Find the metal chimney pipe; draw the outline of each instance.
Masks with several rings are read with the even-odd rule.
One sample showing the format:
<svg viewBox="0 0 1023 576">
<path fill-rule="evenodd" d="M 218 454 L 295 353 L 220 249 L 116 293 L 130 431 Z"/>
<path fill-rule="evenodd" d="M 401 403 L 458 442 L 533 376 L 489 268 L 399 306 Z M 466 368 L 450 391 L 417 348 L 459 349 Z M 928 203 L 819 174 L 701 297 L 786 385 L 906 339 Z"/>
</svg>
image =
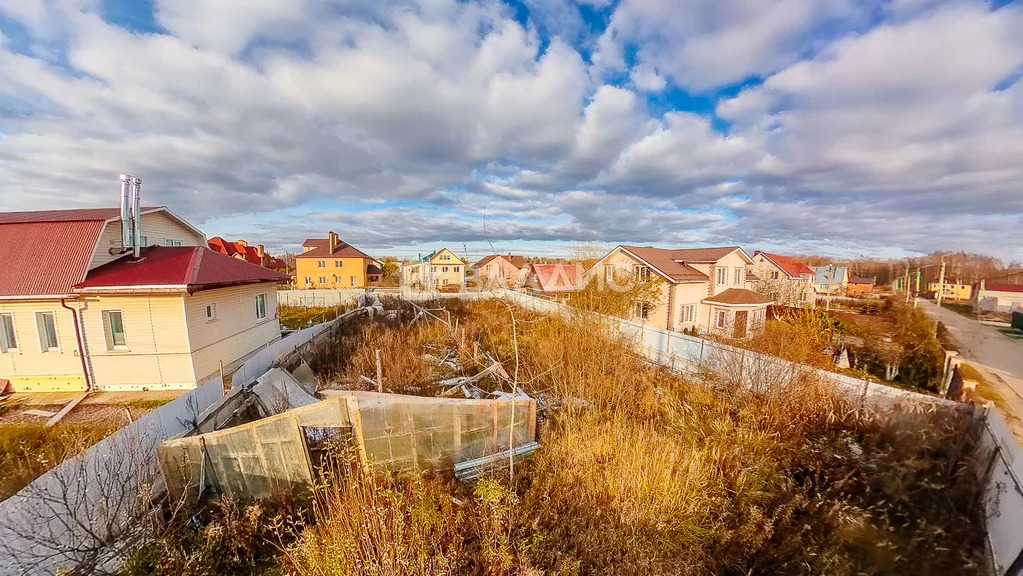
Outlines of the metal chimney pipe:
<svg viewBox="0 0 1023 576">
<path fill-rule="evenodd" d="M 132 245 L 133 238 L 131 224 L 131 216 L 130 193 L 131 186 L 130 182 L 132 177 L 127 174 L 123 173 L 120 176 L 121 185 L 120 208 L 121 229 L 122 235 L 121 239 L 122 245 L 122 249 L 126 249 Z"/>
<path fill-rule="evenodd" d="M 133 258 L 139 258 L 142 240 L 140 198 L 141 179 L 132 177 L 132 225 L 134 237 L 133 240 Z"/>
</svg>

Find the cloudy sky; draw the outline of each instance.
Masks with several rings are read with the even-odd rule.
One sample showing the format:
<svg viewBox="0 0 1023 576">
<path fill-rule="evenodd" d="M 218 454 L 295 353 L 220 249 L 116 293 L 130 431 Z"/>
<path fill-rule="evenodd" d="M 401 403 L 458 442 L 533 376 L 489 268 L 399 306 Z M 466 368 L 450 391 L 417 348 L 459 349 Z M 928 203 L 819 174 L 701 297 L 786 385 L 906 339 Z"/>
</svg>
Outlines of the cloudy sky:
<svg viewBox="0 0 1023 576">
<path fill-rule="evenodd" d="M 475 255 L 493 248 L 539 254 L 566 253 L 576 244 L 734 245 L 785 251 L 896 256 L 942 249 L 965 249 L 1023 260 L 1023 4 L 961 0 L 536 0 L 494 1 L 152 0 L 0 0 L 0 211 L 115 205 L 122 170 L 143 178 L 144 204 L 165 204 L 211 235 L 241 236 L 279 251 L 332 229 L 357 246 L 379 254 L 410 255 L 443 245 Z"/>
</svg>

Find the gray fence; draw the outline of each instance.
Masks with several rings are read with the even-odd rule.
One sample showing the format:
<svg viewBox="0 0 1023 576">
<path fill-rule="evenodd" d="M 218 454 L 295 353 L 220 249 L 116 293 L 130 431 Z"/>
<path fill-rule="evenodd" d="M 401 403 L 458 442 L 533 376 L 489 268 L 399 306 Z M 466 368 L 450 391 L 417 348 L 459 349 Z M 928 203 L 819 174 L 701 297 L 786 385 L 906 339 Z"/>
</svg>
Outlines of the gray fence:
<svg viewBox="0 0 1023 576">
<path fill-rule="evenodd" d="M 893 410 L 925 406 L 962 406 L 957 402 L 806 366 L 712 341 L 615 318 L 606 318 L 602 320 L 636 343 L 639 351 L 650 360 L 680 372 L 697 373 L 704 369 L 718 372 L 754 389 L 764 389 L 785 384 L 795 378 L 813 375 L 830 382 L 866 407 L 876 410 Z M 1023 485 L 1023 449 L 999 412 L 990 409 L 985 411 L 983 431 L 979 440 L 981 468 L 978 472 L 985 481 L 984 510 L 990 565 L 996 575 L 1016 575 L 1023 571 Z M 564 305 L 513 291 L 501 291 L 500 296 L 516 302 L 529 309 L 550 314 L 571 314 L 574 310 Z"/>
<path fill-rule="evenodd" d="M 0 574 L 56 574 L 61 568 L 87 562 L 100 566 L 118 566 L 121 556 L 129 547 L 139 527 L 130 525 L 130 518 L 138 511 L 139 497 L 156 480 L 156 448 L 160 442 L 190 428 L 200 413 L 223 396 L 223 382 L 217 378 L 160 407 L 40 476 L 26 488 L 0 503 Z"/>
<path fill-rule="evenodd" d="M 309 290 L 278 290 L 277 295 L 278 305 L 305 307 L 332 307 L 343 306 L 353 303 L 364 290 L 360 289 L 313 289 Z"/>
</svg>

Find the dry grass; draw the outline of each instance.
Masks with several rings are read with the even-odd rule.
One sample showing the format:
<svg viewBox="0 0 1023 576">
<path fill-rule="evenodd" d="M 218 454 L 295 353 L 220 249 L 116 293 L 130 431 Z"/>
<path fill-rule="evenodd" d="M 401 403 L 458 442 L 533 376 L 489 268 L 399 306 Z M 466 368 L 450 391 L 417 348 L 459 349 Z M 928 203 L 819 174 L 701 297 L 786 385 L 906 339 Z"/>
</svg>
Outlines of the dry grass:
<svg viewBox="0 0 1023 576">
<path fill-rule="evenodd" d="M 37 477 L 66 459 L 79 453 L 117 429 L 119 425 L 110 426 L 94 425 L 85 426 L 73 425 L 60 425 L 48 428 L 41 424 L 0 424 L 0 500 L 5 499 L 22 489 Z"/>
<path fill-rule="evenodd" d="M 969 419 L 955 414 L 920 413 L 883 420 L 853 409 L 820 382 L 801 380 L 785 391 L 759 395 L 727 384 L 693 382 L 645 362 L 584 317 L 571 322 L 510 309 L 501 301 L 445 302 L 459 328 L 451 331 L 437 322 L 380 326 L 361 324 L 346 329 L 317 356 L 318 370 L 341 380 L 375 371 L 372 351 L 383 349 L 391 366 L 384 378 L 395 386 L 430 393 L 423 385 L 435 375 L 421 357 L 424 346 L 455 347 L 466 372 L 479 370 L 474 358 L 478 346 L 498 356 L 530 394 L 545 396 L 552 407 L 541 429 L 541 448 L 530 460 L 517 465 L 513 483 L 505 471 L 469 489 L 445 476 L 362 477 L 361 473 L 332 475 L 317 491 L 312 523 L 298 527 L 282 543 L 281 568 L 289 574 L 487 574 L 701 574 L 820 573 L 833 574 L 978 573 L 984 534 L 977 513 L 978 487 L 970 465 Z M 771 346 L 799 345 L 800 329 L 772 334 Z M 512 312 L 519 332 L 510 331 Z"/>
</svg>

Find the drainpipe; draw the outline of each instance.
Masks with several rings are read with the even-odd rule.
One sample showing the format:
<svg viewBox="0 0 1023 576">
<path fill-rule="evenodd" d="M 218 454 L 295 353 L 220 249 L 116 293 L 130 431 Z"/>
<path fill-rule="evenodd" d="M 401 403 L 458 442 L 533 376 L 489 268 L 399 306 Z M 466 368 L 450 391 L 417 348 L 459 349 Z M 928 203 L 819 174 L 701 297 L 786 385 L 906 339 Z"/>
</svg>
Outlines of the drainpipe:
<svg viewBox="0 0 1023 576">
<path fill-rule="evenodd" d="M 61 298 L 61 306 L 66 309 L 72 312 L 79 355 L 81 362 L 86 385 L 86 392 L 92 392 L 92 383 L 90 378 L 85 355 L 79 320 L 78 311 L 67 305 L 65 298 Z"/>
</svg>

